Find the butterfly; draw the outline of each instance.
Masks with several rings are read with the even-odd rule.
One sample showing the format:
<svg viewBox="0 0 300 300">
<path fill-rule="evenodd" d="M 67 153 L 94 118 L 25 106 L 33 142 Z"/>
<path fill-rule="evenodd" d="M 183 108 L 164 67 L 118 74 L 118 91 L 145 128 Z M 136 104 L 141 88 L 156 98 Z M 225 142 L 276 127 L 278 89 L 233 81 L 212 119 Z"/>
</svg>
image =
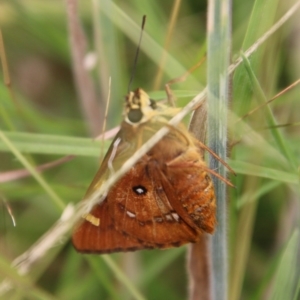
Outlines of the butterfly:
<svg viewBox="0 0 300 300">
<path fill-rule="evenodd" d="M 124 118 L 120 130 L 114 139 L 98 171 L 88 189 L 85 196 L 87 198 L 109 178 L 114 170 L 118 170 L 122 165 L 129 158 L 160 129 L 165 126 L 169 126 L 169 132 L 142 157 L 108 192 L 104 200 L 95 205 L 92 209 L 75 228 L 72 238 L 73 245 L 78 252 L 89 253 L 106 253 L 147 249 L 179 247 L 184 244 L 197 242 L 203 233 L 213 233 L 216 223 L 216 201 L 214 188 L 210 173 L 216 174 L 206 166 L 203 156 L 203 148 L 208 149 L 191 134 L 182 122 L 176 127 L 167 124 L 168 120 L 178 112 L 178 108 L 172 107 L 158 103 L 151 99 L 146 92 L 139 88 L 133 92 L 129 92 L 125 100 Z"/>
</svg>

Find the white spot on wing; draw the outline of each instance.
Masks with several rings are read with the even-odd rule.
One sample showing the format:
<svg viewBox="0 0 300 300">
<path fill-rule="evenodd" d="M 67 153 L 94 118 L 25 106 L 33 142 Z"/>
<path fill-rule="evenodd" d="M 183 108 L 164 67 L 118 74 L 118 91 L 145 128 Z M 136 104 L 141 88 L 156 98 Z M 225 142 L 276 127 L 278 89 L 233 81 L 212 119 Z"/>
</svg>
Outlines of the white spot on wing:
<svg viewBox="0 0 300 300">
<path fill-rule="evenodd" d="M 171 214 L 173 218 L 174 219 L 178 222 L 180 218 L 178 214 L 173 212 L 172 214 L 171 212 Z"/>
<path fill-rule="evenodd" d="M 127 210 L 126 213 L 130 218 L 135 218 L 136 216 L 137 215 Z"/>
<path fill-rule="evenodd" d="M 136 191 L 138 194 L 143 194 L 144 192 L 145 191 L 141 188 L 137 188 Z"/>
<path fill-rule="evenodd" d="M 166 214 L 165 216 L 167 221 L 173 221 L 172 215 L 170 214 Z"/>
</svg>

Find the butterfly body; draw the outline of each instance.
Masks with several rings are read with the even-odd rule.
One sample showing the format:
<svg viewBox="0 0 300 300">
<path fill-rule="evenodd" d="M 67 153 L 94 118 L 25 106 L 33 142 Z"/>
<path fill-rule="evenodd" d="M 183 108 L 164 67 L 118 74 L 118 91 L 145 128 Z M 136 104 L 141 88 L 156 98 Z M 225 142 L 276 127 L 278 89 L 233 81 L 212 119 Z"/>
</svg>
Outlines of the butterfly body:
<svg viewBox="0 0 300 300">
<path fill-rule="evenodd" d="M 179 127 L 169 127 L 170 131 L 151 149 L 111 188 L 104 201 L 95 206 L 87 217 L 76 228 L 73 235 L 73 243 L 78 252 L 97 253 L 107 253 L 121 251 L 132 251 L 141 249 L 168 248 L 196 241 L 203 232 L 213 233 L 215 225 L 215 201 L 214 188 L 203 159 L 202 151 L 199 147 L 195 138 L 189 133 L 184 125 L 180 123 Z M 158 108 L 143 90 L 139 89 L 128 95 L 125 110 L 125 117 L 120 130 L 111 145 L 103 161 L 101 166 L 87 192 L 86 198 L 96 189 L 136 151 L 161 128 L 166 126 L 168 118 L 174 114 L 177 109 L 162 106 Z"/>
</svg>

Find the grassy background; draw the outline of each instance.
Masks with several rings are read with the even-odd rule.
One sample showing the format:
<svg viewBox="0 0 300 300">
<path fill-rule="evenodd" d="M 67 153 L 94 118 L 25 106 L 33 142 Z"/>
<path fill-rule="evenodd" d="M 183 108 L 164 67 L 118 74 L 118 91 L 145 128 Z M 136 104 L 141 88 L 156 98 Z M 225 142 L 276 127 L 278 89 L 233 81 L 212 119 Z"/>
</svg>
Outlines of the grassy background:
<svg viewBox="0 0 300 300">
<path fill-rule="evenodd" d="M 10 94 L 2 79 L 0 83 L 0 128 L 33 165 L 39 165 L 69 154 L 78 155 L 74 160 L 44 172 L 42 176 L 58 197 L 48 192 L 32 177 L 8 181 L 1 184 L 0 251 L 0 279 L 11 277 L 17 285 L 2 299 L 131 299 L 131 293 L 117 280 L 117 276 L 102 257 L 84 257 L 76 253 L 68 239 L 62 241 L 34 266 L 28 276 L 21 278 L 9 267 L 10 262 L 29 248 L 37 239 L 43 235 L 60 216 L 64 204 L 79 202 L 97 169 L 100 145 L 91 139 L 91 120 L 85 119 L 73 79 L 65 1 L 15 1 L 0 2 L 0 23 L 4 39 L 15 99 Z M 299 126 L 293 124 L 299 121 L 299 88 L 297 87 L 238 123 L 231 117 L 230 138 L 231 161 L 239 176 L 233 179 L 236 189 L 229 191 L 228 220 L 230 224 L 228 235 L 230 250 L 230 299 L 295 299 L 300 286 L 299 275 L 299 217 Z M 140 30 L 134 24 L 140 24 L 143 13 L 147 15 L 146 33 L 144 37 L 136 74 L 132 88 L 141 86 L 156 99 L 164 98 L 163 83 L 182 74 L 204 56 L 206 41 L 206 7 L 203 2 L 187 1 L 181 4 L 173 35 L 167 52 L 170 56 L 165 64 L 163 77 L 155 84 L 173 1 L 143 1 L 104 2 L 100 4 L 103 13 L 95 26 L 93 15 L 97 10 L 90 1 L 79 1 L 80 16 L 88 41 L 88 50 L 93 51 L 95 43 L 95 28 L 102 31 L 101 52 L 101 77 L 97 68 L 91 71 L 99 97 L 102 101 L 107 95 L 107 77 L 112 77 L 111 98 L 107 127 L 111 128 L 120 124 L 123 98 L 126 93 Z M 244 115 L 299 78 L 299 11 L 246 62 L 242 64 L 233 76 L 232 111 L 238 116 Z M 185 267 L 185 247 L 163 251 L 143 251 L 132 254 L 115 254 L 111 256 L 147 299 L 186 299 L 188 282 Z M 260 1 L 233 1 L 233 59 L 250 46 L 285 13 L 294 2 Z M 175 93 L 181 96 L 177 105 L 182 106 L 206 85 L 206 68 L 205 64 L 184 82 L 174 86 Z M 24 167 L 0 140 L 0 173 L 23 168 Z M 6 201 L 11 206 L 17 224 L 14 228 L 5 206 Z M 291 125 L 278 129 L 269 127 L 287 123 Z"/>
</svg>

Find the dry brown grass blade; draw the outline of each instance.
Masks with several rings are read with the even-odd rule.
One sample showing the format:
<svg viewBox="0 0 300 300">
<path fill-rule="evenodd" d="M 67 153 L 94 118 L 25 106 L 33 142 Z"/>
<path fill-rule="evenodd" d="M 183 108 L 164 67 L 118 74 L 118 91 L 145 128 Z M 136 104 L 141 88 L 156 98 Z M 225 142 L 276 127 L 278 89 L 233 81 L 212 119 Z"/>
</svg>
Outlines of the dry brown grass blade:
<svg viewBox="0 0 300 300">
<path fill-rule="evenodd" d="M 69 32 L 72 57 L 73 63 L 72 62 L 74 76 L 83 112 L 91 134 L 92 136 L 96 136 L 102 126 L 104 114 L 104 111 L 101 111 L 100 107 L 97 100 L 97 97 L 92 79 L 89 75 L 83 63 L 86 52 L 86 40 L 78 15 L 77 4 L 77 0 L 66 0 L 66 6 L 68 21 L 68 26 Z"/>
<path fill-rule="evenodd" d="M 187 262 L 187 267 L 189 278 L 189 295 L 188 299 L 193 300 L 199 299 L 199 295 L 202 295 L 202 300 L 211 300 L 211 285 L 210 281 L 211 277 L 211 258 L 209 248 L 208 237 L 207 233 L 200 236 L 200 240 L 196 243 L 192 244 L 188 247 Z M 200 142 L 205 143 L 206 139 L 207 119 L 207 104 L 205 99 L 202 104 L 197 107 L 192 116 L 189 128 L 190 130 Z M 200 148 L 204 157 L 204 149 Z"/>
<path fill-rule="evenodd" d="M 17 170 L 9 171 L 0 173 L 0 183 L 2 183 L 20 179 L 28 177 L 33 175 L 26 169 L 19 169 Z M 69 155 L 59 159 L 40 165 L 36 167 L 35 166 L 36 171 L 41 172 L 52 168 L 65 163 L 71 160 L 76 157 L 73 155 Z"/>
<path fill-rule="evenodd" d="M 208 248 L 209 246 L 208 240 L 209 238 L 208 234 L 202 234 L 198 242 L 189 246 L 188 251 L 188 263 L 187 267 L 189 272 L 189 300 L 199 300 L 201 295 L 201 300 L 211 300 L 212 298 L 210 290 L 211 285 L 210 280 L 211 276 L 208 276 L 210 272 L 211 268 L 210 252 Z"/>
</svg>

